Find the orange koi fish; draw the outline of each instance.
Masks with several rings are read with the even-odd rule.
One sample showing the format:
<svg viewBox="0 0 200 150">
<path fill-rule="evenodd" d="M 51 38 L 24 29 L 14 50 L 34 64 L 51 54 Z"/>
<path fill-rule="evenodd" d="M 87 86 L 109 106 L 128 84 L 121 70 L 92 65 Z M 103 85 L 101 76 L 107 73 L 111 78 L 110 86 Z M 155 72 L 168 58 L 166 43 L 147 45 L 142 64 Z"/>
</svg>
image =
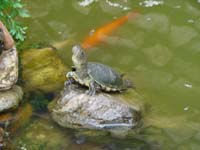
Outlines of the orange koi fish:
<svg viewBox="0 0 200 150">
<path fill-rule="evenodd" d="M 139 14 L 136 12 L 131 12 L 126 15 L 119 18 L 118 19 L 111 22 L 97 29 L 93 34 L 88 36 L 89 37 L 86 37 L 82 44 L 82 46 L 84 49 L 88 49 L 93 47 L 97 45 L 98 44 L 103 41 L 104 37 L 109 35 L 110 34 L 126 22 L 131 18 L 135 17 Z"/>
</svg>

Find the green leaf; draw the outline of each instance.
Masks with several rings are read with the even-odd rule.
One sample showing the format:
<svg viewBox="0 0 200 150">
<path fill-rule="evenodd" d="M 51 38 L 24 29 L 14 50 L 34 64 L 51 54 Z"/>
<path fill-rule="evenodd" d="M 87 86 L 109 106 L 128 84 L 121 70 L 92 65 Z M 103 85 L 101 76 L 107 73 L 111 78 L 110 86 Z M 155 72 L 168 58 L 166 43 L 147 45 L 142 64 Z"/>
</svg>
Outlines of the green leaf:
<svg viewBox="0 0 200 150">
<path fill-rule="evenodd" d="M 17 2 L 13 4 L 13 8 L 22 8 L 23 6 L 21 3 Z"/>
<path fill-rule="evenodd" d="M 24 18 L 30 17 L 30 16 L 27 10 L 21 9 L 19 11 L 18 9 L 19 16 L 23 17 Z"/>
<path fill-rule="evenodd" d="M 0 0 L 0 19 L 5 25 L 8 29 L 15 40 L 20 41 L 24 41 L 26 37 L 25 35 L 27 27 L 24 27 L 16 20 L 21 17 L 22 18 L 30 17 L 30 16 L 27 10 L 23 8 L 23 5 L 21 0 Z"/>
</svg>

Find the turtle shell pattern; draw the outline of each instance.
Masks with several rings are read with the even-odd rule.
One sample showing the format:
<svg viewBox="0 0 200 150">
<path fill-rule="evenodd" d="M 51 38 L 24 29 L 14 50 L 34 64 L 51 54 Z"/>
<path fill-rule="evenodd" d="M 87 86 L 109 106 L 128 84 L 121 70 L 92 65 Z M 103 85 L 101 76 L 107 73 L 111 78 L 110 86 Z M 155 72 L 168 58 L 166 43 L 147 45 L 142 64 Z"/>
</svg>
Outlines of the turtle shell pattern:
<svg viewBox="0 0 200 150">
<path fill-rule="evenodd" d="M 123 81 L 121 75 L 114 70 L 110 67 L 103 64 L 92 62 L 88 62 L 87 66 L 88 72 L 88 74 L 90 77 L 92 79 L 99 85 L 102 87 L 100 88 L 106 91 L 119 91 L 124 89 L 123 85 Z"/>
</svg>

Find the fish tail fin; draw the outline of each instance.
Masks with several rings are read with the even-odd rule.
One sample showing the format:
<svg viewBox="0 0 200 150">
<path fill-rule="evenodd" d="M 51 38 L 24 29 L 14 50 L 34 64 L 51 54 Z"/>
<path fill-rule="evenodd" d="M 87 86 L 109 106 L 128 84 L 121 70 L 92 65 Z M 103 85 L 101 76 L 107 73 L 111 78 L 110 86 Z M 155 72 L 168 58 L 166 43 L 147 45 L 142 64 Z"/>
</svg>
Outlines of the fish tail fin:
<svg viewBox="0 0 200 150">
<path fill-rule="evenodd" d="M 132 11 L 127 14 L 128 20 L 130 20 L 135 19 L 138 15 L 139 17 L 139 13 L 140 14 L 138 10 L 133 10 L 135 11 Z"/>
</svg>

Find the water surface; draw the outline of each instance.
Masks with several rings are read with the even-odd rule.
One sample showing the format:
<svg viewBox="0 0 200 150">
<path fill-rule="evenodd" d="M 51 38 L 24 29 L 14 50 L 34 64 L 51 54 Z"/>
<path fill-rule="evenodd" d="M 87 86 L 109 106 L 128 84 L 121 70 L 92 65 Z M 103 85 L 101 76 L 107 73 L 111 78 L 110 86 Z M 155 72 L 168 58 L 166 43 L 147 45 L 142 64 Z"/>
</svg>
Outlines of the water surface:
<svg viewBox="0 0 200 150">
<path fill-rule="evenodd" d="M 137 19 L 129 21 L 118 29 L 116 32 L 109 36 L 105 42 L 100 44 L 93 50 L 87 53 L 89 61 L 96 61 L 107 64 L 124 73 L 133 80 L 137 88 L 137 92 L 142 96 L 145 104 L 148 104 L 149 108 L 144 117 L 147 122 L 150 122 L 156 126 L 156 130 L 153 129 L 139 137 L 148 142 L 154 139 L 163 144 L 164 147 L 170 145 L 173 149 L 188 150 L 196 150 L 200 148 L 200 121 L 199 117 L 200 113 L 200 81 L 199 77 L 200 73 L 200 63 L 199 59 L 200 53 L 200 3 L 196 0 L 165 0 L 148 3 L 151 0 L 89 0 L 56 0 L 35 0 L 33 1 L 23 0 L 32 17 L 23 21 L 29 28 L 27 37 L 27 42 L 33 43 L 42 42 L 52 43 L 68 39 L 76 42 L 74 43 L 81 43 L 86 36 L 93 30 L 121 16 L 125 15 L 129 12 L 136 10 L 141 14 Z M 67 65 L 71 66 L 71 46 L 70 44 L 64 48 L 57 51 L 60 56 Z M 127 147 L 123 148 L 129 148 L 131 144 L 135 145 L 135 141 L 127 139 Z M 162 130 L 158 137 L 157 128 Z M 79 149 L 75 146 L 72 146 L 71 149 Z M 161 149 L 159 146 L 154 149 Z M 163 143 L 161 139 L 165 139 Z M 138 141 L 138 145 L 142 144 Z M 147 145 L 146 149 L 150 149 Z M 135 146 L 139 149 L 142 148 Z"/>
</svg>

